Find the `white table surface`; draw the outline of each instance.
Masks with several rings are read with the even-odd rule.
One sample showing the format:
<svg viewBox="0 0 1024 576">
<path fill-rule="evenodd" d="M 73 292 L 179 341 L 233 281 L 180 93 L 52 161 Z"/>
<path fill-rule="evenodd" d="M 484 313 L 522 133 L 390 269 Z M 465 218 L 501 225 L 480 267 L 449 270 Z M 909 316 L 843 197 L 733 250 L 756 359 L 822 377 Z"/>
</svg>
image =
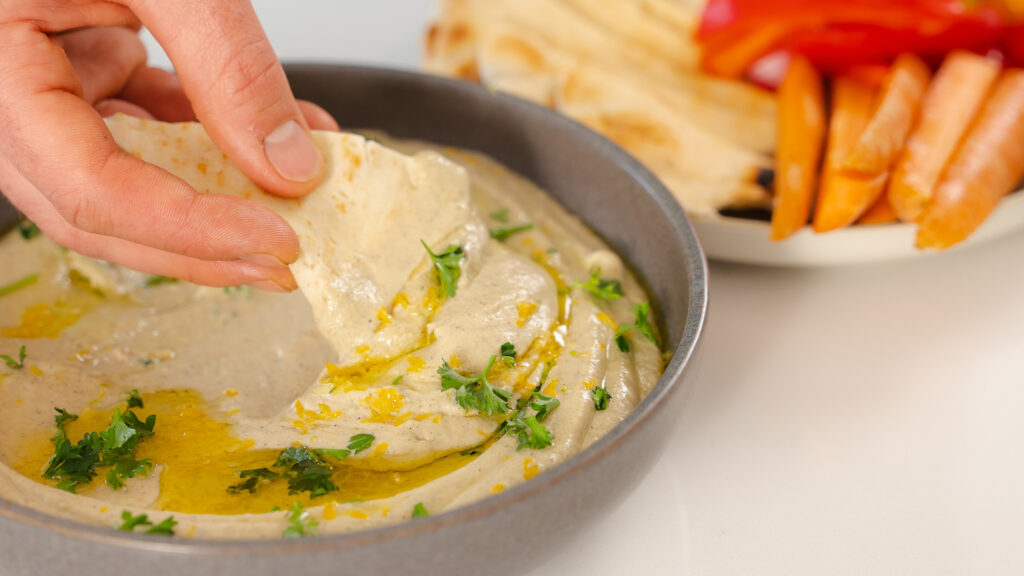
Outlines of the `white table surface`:
<svg viewBox="0 0 1024 576">
<path fill-rule="evenodd" d="M 565 552 L 535 574 L 856 575 L 1024 574 L 1024 311 L 1024 233 L 961 252 L 900 263 L 829 270 L 774 269 L 716 264 L 711 269 L 711 312 L 704 343 L 703 369 L 665 456 L 621 508 L 565 547 Z M 431 0 L 329 0 L 294 2 L 265 0 L 254 2 L 281 59 L 418 67 L 422 33 L 433 7 Z M 147 38 L 153 63 L 169 65 L 157 45 Z"/>
</svg>

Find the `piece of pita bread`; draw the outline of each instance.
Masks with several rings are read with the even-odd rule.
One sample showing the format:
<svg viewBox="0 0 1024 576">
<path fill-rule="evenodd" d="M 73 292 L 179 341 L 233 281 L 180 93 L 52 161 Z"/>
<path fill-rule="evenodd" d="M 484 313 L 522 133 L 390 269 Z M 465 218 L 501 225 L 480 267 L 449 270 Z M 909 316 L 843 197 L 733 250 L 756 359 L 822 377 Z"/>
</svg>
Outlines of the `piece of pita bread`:
<svg viewBox="0 0 1024 576">
<path fill-rule="evenodd" d="M 462 168 L 430 151 L 409 158 L 355 134 L 313 132 L 314 139 L 325 159 L 326 173 L 322 183 L 304 199 L 285 199 L 265 193 L 251 181 L 215 146 L 199 123 L 170 124 L 118 115 L 106 121 L 121 148 L 178 176 L 202 193 L 224 193 L 244 197 L 269 206 L 291 225 L 299 237 L 302 254 L 290 267 L 296 281 L 311 305 L 320 330 L 337 351 L 342 366 L 356 356 L 354 349 L 372 344 L 380 309 L 390 310 L 395 297 L 427 256 L 420 240 L 437 249 L 444 249 L 444 240 L 466 227 L 471 217 L 468 177 Z"/>
<path fill-rule="evenodd" d="M 687 45 L 695 22 L 693 8 L 670 0 L 599 0 L 604 12 L 587 0 L 446 0 L 440 18 L 428 36 L 426 66 L 431 71 L 479 81 L 494 90 L 510 93 L 558 110 L 617 142 L 653 170 L 668 186 L 691 215 L 713 217 L 720 208 L 767 206 L 771 196 L 755 182 L 761 171 L 772 166 L 768 154 L 774 149 L 776 134 L 774 98 L 766 92 L 741 83 L 711 78 L 699 73 L 681 52 L 668 57 L 661 52 L 674 40 Z M 661 40 L 636 38 L 657 25 Z M 459 71 L 473 70 L 469 76 Z"/>
</svg>

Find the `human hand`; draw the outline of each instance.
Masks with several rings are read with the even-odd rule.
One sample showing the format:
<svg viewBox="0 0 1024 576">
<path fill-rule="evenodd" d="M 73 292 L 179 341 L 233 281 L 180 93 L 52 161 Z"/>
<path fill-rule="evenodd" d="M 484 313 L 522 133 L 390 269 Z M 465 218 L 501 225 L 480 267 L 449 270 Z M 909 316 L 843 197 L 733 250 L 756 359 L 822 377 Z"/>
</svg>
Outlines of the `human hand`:
<svg viewBox="0 0 1024 576">
<path fill-rule="evenodd" d="M 298 240 L 291 228 L 270 209 L 244 199 L 214 194 L 199 194 L 181 180 L 118 149 L 100 116 L 120 112 L 169 121 L 200 120 L 214 141 L 255 182 L 268 191 L 286 197 L 298 197 L 311 190 L 322 176 L 323 160 L 307 134 L 309 129 L 338 129 L 330 115 L 309 102 L 295 102 L 280 65 L 249 2 L 232 0 L 176 0 L 171 3 L 139 0 L 0 0 L 0 190 L 54 241 L 83 254 L 143 271 L 215 286 L 248 285 L 274 290 L 292 290 L 297 286 L 286 266 L 299 256 Z M 145 51 L 135 31 L 144 23 L 165 49 L 181 76 L 145 66 Z"/>
</svg>

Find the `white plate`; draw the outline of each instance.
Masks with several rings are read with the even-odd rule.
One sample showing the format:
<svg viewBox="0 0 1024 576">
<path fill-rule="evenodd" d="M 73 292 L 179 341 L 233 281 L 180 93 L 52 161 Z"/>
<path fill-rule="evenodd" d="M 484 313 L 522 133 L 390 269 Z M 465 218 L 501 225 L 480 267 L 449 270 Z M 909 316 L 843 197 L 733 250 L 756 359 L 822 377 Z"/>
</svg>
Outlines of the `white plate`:
<svg viewBox="0 0 1024 576">
<path fill-rule="evenodd" d="M 807 226 L 783 242 L 771 242 L 770 237 L 770 224 L 766 222 L 732 217 L 721 217 L 714 219 L 695 219 L 691 220 L 709 259 L 729 262 L 775 266 L 833 266 L 886 261 L 929 256 L 942 252 L 917 250 L 914 246 L 917 225 L 899 223 L 850 227 L 822 234 L 815 234 Z M 1015 193 L 1005 198 L 978 230 L 954 249 L 978 244 L 1024 228 L 1024 193 Z"/>
</svg>

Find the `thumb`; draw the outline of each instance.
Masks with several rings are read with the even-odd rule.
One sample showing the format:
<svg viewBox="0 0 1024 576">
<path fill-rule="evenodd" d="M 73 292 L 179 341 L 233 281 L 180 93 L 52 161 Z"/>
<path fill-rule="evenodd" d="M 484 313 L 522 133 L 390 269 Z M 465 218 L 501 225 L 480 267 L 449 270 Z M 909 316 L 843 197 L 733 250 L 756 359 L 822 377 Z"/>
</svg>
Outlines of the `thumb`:
<svg viewBox="0 0 1024 576">
<path fill-rule="evenodd" d="M 162 46 L 174 64 L 186 94 L 193 105 L 197 117 L 220 148 L 255 182 L 266 190 L 284 196 L 300 196 L 315 187 L 323 173 L 323 160 L 309 133 L 309 127 L 292 93 L 283 70 L 249 2 L 233 0 L 177 0 L 170 2 L 147 0 L 127 0 L 133 10 Z"/>
</svg>

